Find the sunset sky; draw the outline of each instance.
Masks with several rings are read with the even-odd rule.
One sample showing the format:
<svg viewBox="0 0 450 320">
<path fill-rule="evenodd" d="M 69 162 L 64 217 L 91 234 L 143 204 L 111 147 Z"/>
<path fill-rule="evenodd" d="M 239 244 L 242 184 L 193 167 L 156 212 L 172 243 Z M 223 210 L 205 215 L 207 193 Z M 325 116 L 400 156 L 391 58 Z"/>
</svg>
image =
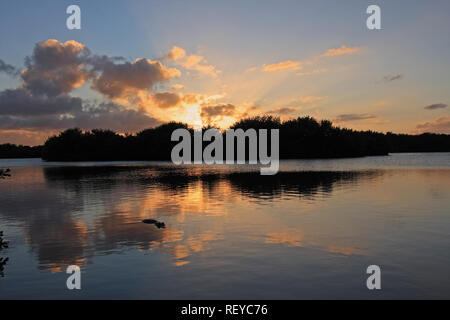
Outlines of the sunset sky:
<svg viewBox="0 0 450 320">
<path fill-rule="evenodd" d="M 309 115 L 319 119 L 329 119 L 339 126 L 402 133 L 438 132 L 450 134 L 450 2 L 446 0 L 424 1 L 252 1 L 248 0 L 206 1 L 31 1 L 20 0 L 0 2 L 0 143 L 41 144 L 51 135 L 70 127 L 79 127 L 83 129 L 108 128 L 121 132 L 134 132 L 172 120 L 187 122 L 196 128 L 210 123 L 225 128 L 241 117 L 268 114 L 284 119 Z M 366 28 L 366 9 L 371 3 L 381 6 L 382 30 L 372 31 Z M 74 3 L 81 7 L 82 30 L 66 29 L 66 7 Z"/>
</svg>

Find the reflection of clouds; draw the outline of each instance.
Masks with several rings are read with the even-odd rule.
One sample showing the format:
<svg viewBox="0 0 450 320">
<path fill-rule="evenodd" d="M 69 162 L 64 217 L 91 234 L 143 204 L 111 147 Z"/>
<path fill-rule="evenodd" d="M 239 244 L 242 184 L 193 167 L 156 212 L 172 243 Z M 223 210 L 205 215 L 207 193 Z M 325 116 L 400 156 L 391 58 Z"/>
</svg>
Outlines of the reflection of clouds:
<svg viewBox="0 0 450 320">
<path fill-rule="evenodd" d="M 172 238 L 171 241 L 167 241 L 160 244 L 160 248 L 168 250 L 175 260 L 173 263 L 176 266 L 183 266 L 191 262 L 187 259 L 191 256 L 211 249 L 211 242 L 223 239 L 223 237 L 217 232 L 211 231 L 207 231 L 188 237 L 184 237 L 182 233 L 178 233 L 176 238 Z"/>
<path fill-rule="evenodd" d="M 355 247 L 347 246 L 331 245 L 327 247 L 328 251 L 328 252 L 333 253 L 340 254 L 345 256 L 356 255 L 360 255 L 364 254 L 364 251 L 361 249 Z"/>
<path fill-rule="evenodd" d="M 329 194 L 336 185 L 356 182 L 359 178 L 371 174 L 342 172 L 284 172 L 272 177 L 261 177 L 258 171 L 254 173 L 232 171 L 226 167 L 219 169 L 164 167 L 137 166 L 79 167 L 42 167 L 16 169 L 14 178 L 6 184 L 0 184 L 0 201 L 8 210 L 2 210 L 0 214 L 7 219 L 20 222 L 23 226 L 27 244 L 36 255 L 41 269 L 60 272 L 70 265 L 85 265 L 97 254 L 108 254 L 127 250 L 152 251 L 156 250 L 170 254 L 173 258 L 175 267 L 189 264 L 194 256 L 212 249 L 214 242 L 223 240 L 225 227 L 221 224 L 209 226 L 207 222 L 211 216 L 229 215 L 233 202 L 248 204 L 251 199 L 263 206 L 276 200 L 312 198 Z M 273 233 L 269 223 L 265 241 L 269 244 L 280 244 L 290 247 L 305 246 L 305 236 L 298 228 Z M 142 219 L 157 219 L 166 223 L 168 229 L 160 229 L 141 223 Z M 201 231 L 191 231 L 187 222 L 202 217 Z M 243 217 L 237 224 L 254 222 Z M 244 227 L 237 232 L 252 232 Z"/>
<path fill-rule="evenodd" d="M 95 227 L 92 236 L 93 245 L 95 246 L 95 251 L 98 251 L 107 253 L 133 246 L 141 250 L 146 250 L 150 249 L 153 243 L 162 241 L 164 238 L 164 231 L 153 226 L 144 224 L 139 221 L 139 217 L 135 217 L 119 212 L 111 211 L 106 215 L 104 215 L 95 222 Z"/>
<path fill-rule="evenodd" d="M 270 244 L 279 244 L 283 245 L 287 247 L 299 247 L 303 246 L 304 236 L 300 229 L 291 229 L 283 232 L 273 233 L 269 233 L 265 239 L 265 243 Z"/>
<path fill-rule="evenodd" d="M 86 223 L 75 218 L 74 214 L 80 206 L 80 199 L 69 198 L 63 193 L 56 193 L 47 188 L 41 168 L 29 168 L 15 169 L 14 179 L 9 180 L 7 184 L 0 184 L 0 201 L 2 205 L 1 216 L 7 220 L 21 223 L 25 233 L 25 241 L 36 255 L 40 264 L 39 269 L 55 271 L 59 268 L 74 264 L 85 265 L 87 257 L 91 254 L 84 250 L 88 242 L 88 227 Z"/>
<path fill-rule="evenodd" d="M 355 247 L 332 244 L 331 245 L 323 244 L 321 243 L 327 241 L 308 241 L 303 231 L 297 228 L 293 228 L 280 232 L 276 232 L 268 233 L 265 238 L 265 243 L 273 245 L 282 245 L 286 247 L 314 247 L 327 252 L 347 256 L 356 255 L 360 255 L 365 254 L 363 250 Z"/>
<path fill-rule="evenodd" d="M 76 259 L 71 259 L 70 262 L 59 261 L 55 262 L 51 262 L 44 264 L 42 264 L 41 269 L 50 271 L 51 273 L 55 273 L 66 272 L 68 266 L 74 265 L 78 266 L 82 266 L 87 264 L 87 260 L 83 258 L 80 258 Z"/>
<path fill-rule="evenodd" d="M 70 217 L 60 212 L 62 217 L 56 217 L 56 211 L 54 215 L 47 217 L 32 217 L 24 223 L 24 227 L 26 236 L 26 241 L 37 254 L 41 269 L 53 272 L 59 272 L 63 271 L 70 265 L 77 265 L 81 266 L 87 264 L 85 249 L 88 242 L 88 230 L 85 224 L 79 221 L 73 221 Z"/>
</svg>

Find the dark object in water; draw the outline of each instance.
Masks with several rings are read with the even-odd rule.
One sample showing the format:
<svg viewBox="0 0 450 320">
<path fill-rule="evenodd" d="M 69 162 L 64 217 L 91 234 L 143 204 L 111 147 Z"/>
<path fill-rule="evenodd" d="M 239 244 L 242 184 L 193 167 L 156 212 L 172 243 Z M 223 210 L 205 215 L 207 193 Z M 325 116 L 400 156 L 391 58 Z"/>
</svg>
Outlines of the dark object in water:
<svg viewBox="0 0 450 320">
<path fill-rule="evenodd" d="M 7 169 L 0 169 L 0 178 L 10 177 L 11 176 L 10 174 L 10 170 L 9 168 Z"/>
<path fill-rule="evenodd" d="M 165 223 L 163 222 L 158 222 L 157 220 L 151 219 L 146 219 L 142 221 L 143 223 L 147 224 L 151 224 L 155 225 L 158 229 L 165 228 Z"/>
</svg>

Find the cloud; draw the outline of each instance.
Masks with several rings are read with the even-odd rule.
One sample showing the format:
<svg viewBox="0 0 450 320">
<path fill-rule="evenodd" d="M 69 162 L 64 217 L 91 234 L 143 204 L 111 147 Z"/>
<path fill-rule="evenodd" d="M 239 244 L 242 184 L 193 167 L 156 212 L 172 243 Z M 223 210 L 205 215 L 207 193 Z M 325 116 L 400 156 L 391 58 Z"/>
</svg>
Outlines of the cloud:
<svg viewBox="0 0 450 320">
<path fill-rule="evenodd" d="M 298 107 L 280 107 L 275 109 L 274 109 L 267 112 L 267 114 L 274 115 L 281 115 L 279 116 L 285 115 L 289 115 L 294 113 L 300 110 L 300 108 Z"/>
<path fill-rule="evenodd" d="M 28 90 L 32 95 L 46 95 L 50 97 L 69 94 L 73 89 L 83 86 L 88 80 L 92 80 L 91 88 L 99 92 L 107 98 L 111 100 L 123 102 L 132 102 L 139 99 L 139 95 L 152 90 L 155 85 L 181 75 L 180 71 L 174 68 L 167 68 L 158 60 L 154 61 L 144 58 L 137 59 L 133 62 L 128 62 L 122 57 L 113 57 L 93 55 L 87 47 L 80 43 L 72 40 L 64 43 L 52 39 L 36 44 L 31 57 L 26 58 L 26 67 L 21 74 L 23 81 L 22 87 Z M 177 58 L 182 54 L 174 48 L 169 56 Z"/>
<path fill-rule="evenodd" d="M 383 77 L 383 82 L 391 82 L 396 80 L 400 80 L 404 78 L 405 77 L 401 74 L 396 74 L 398 75 L 387 75 Z"/>
<path fill-rule="evenodd" d="M 0 58 L 0 72 L 3 72 L 11 76 L 17 76 L 20 74 L 20 70 L 19 70 L 13 66 L 6 63 L 2 60 Z"/>
<path fill-rule="evenodd" d="M 163 92 L 159 93 L 155 93 L 151 95 L 150 94 L 150 99 L 152 103 L 153 103 L 158 107 L 163 109 L 172 108 L 178 106 L 179 106 L 182 101 L 182 97 L 179 94 L 170 92 Z"/>
<path fill-rule="evenodd" d="M 433 121 L 420 124 L 419 123 L 416 127 L 416 131 L 420 133 L 426 132 L 450 134 L 450 116 L 446 115 L 443 116 Z"/>
<path fill-rule="evenodd" d="M 176 46 L 175 46 L 161 59 L 166 60 L 178 60 L 184 58 L 186 55 L 186 50 L 180 47 Z"/>
<path fill-rule="evenodd" d="M 298 76 L 307 76 L 319 74 L 323 73 L 328 72 L 328 69 L 324 68 L 319 68 L 321 69 L 317 69 L 307 72 L 301 72 L 295 74 Z"/>
<path fill-rule="evenodd" d="M 85 130 L 96 128 L 111 129 L 120 132 L 134 132 L 160 124 L 160 121 L 136 110 L 126 108 L 117 104 L 111 103 L 101 103 L 97 105 L 87 103 L 82 110 L 65 114 L 55 110 L 54 114 L 48 113 L 39 116 L 33 115 L 22 115 L 0 114 L 0 130 L 60 130 L 72 127 L 78 127 Z"/>
<path fill-rule="evenodd" d="M 25 67 L 20 74 L 22 81 L 17 88 L 0 91 L 0 136 L 10 137 L 12 133 L 18 133 L 17 142 L 27 138 L 34 143 L 38 141 L 43 142 L 44 137 L 70 127 L 78 127 L 82 129 L 102 128 L 123 132 L 136 131 L 155 126 L 161 123 L 160 119 L 191 119 L 201 125 L 201 111 L 207 119 L 216 119 L 233 114 L 234 105 L 210 106 L 223 95 L 184 94 L 173 92 L 157 92 L 159 85 L 181 75 L 177 68 L 164 66 L 163 61 L 170 62 L 190 70 L 195 70 L 201 73 L 217 76 L 220 72 L 200 55 L 186 55 L 184 48 L 174 47 L 163 59 L 155 60 L 144 58 L 128 61 L 124 58 L 93 54 L 85 45 L 76 41 L 59 42 L 58 40 L 50 39 L 35 45 L 32 53 L 25 61 Z M 103 95 L 105 102 L 91 102 L 72 95 L 73 90 L 88 84 L 89 88 Z M 0 72 L 11 74 L 19 71 L 0 60 Z M 183 86 L 175 83 L 173 90 L 181 90 Z"/>
<path fill-rule="evenodd" d="M 175 112 L 181 111 L 182 108 L 188 106 L 206 106 L 223 97 L 224 96 L 218 95 L 211 95 L 211 96 L 193 93 L 186 94 L 174 92 L 160 92 L 156 93 L 150 94 L 143 98 L 138 105 L 138 110 L 153 111 L 157 111 L 156 109 L 163 109 L 164 111 L 169 111 L 166 109 L 172 109 L 179 106 L 179 110 L 175 110 Z M 166 112 L 163 114 L 167 115 Z"/>
<path fill-rule="evenodd" d="M 302 109 L 310 109 L 316 107 L 319 102 L 327 98 L 328 97 L 322 96 L 304 96 L 289 100 L 287 103 L 281 103 L 282 106 L 268 111 L 265 113 L 272 115 L 281 116 L 281 117 L 285 116 L 285 117 L 296 113 Z"/>
<path fill-rule="evenodd" d="M 21 75 L 23 81 L 17 89 L 8 89 L 0 92 L 0 130 L 10 130 L 25 129 L 29 130 L 38 129 L 56 130 L 75 126 L 88 129 L 95 127 L 108 128 L 121 131 L 134 130 L 155 125 L 159 121 L 140 112 L 112 103 L 102 103 L 95 105 L 84 103 L 81 98 L 69 96 L 72 90 L 83 85 L 89 79 L 93 80 L 92 87 L 112 98 L 122 96 L 127 92 L 151 86 L 172 76 L 176 72 L 162 66 L 160 62 L 153 62 L 147 59 L 138 59 L 135 63 L 125 62 L 119 57 L 93 56 L 83 44 L 75 41 L 68 41 L 64 43 L 52 39 L 35 44 L 31 57 L 26 58 L 26 66 Z M 13 70 L 9 67 L 4 67 L 9 72 Z"/>
<path fill-rule="evenodd" d="M 21 116 L 36 116 L 54 114 L 64 114 L 74 112 L 78 112 L 82 110 L 82 103 L 81 99 L 63 95 L 55 97 L 48 97 L 44 95 L 33 95 L 27 90 L 23 88 L 16 89 L 8 89 L 0 92 L 0 115 Z"/>
<path fill-rule="evenodd" d="M 262 107 L 263 106 L 257 105 L 249 105 L 251 106 L 247 106 L 244 111 L 240 114 L 240 118 L 244 118 L 251 117 L 259 115 L 263 112 Z"/>
<path fill-rule="evenodd" d="M 69 93 L 74 89 L 83 85 L 90 76 L 90 72 L 86 68 L 84 62 L 90 51 L 83 45 L 75 41 L 69 41 L 62 43 L 53 39 L 48 40 L 36 44 L 31 57 L 27 57 L 26 62 L 26 68 L 22 71 L 21 76 L 23 80 L 23 87 L 30 91 L 32 94 L 52 96 Z"/>
<path fill-rule="evenodd" d="M 335 49 L 330 49 L 328 50 L 319 57 L 332 57 L 336 56 L 353 54 L 358 52 L 362 49 L 359 47 L 348 47 L 344 45 L 339 48 Z"/>
<path fill-rule="evenodd" d="M 176 90 L 180 90 L 184 89 L 184 85 L 178 84 L 174 84 L 172 87 L 172 89 Z"/>
<path fill-rule="evenodd" d="M 247 73 L 259 70 L 259 68 L 257 67 L 249 67 L 251 68 L 247 68 L 244 72 L 245 73 Z"/>
<path fill-rule="evenodd" d="M 30 57 L 26 58 L 24 70 L 20 73 L 22 81 L 19 87 L 0 91 L 0 137 L 10 137 L 14 133 L 18 134 L 16 141 L 27 139 L 35 144 L 44 142 L 45 138 L 59 130 L 75 127 L 83 129 L 101 128 L 124 132 L 137 131 L 158 125 L 161 121 L 149 115 L 150 107 L 163 110 L 177 106 L 190 99 L 196 99 L 206 104 L 210 98 L 166 92 L 152 92 L 159 84 L 181 75 L 178 69 L 164 66 L 161 61 L 143 58 L 130 62 L 122 57 L 114 57 L 93 55 L 87 47 L 76 41 L 61 42 L 52 39 L 36 44 Z M 70 96 L 73 90 L 85 84 L 89 81 L 91 89 L 99 92 L 109 101 L 94 103 Z M 167 58 L 174 59 L 184 59 L 183 49 L 174 46 Z M 0 71 L 10 74 L 17 72 L 15 68 L 0 60 Z M 140 108 L 143 103 L 148 108 Z"/>
<path fill-rule="evenodd" d="M 266 72 L 284 70 L 298 70 L 302 68 L 302 66 L 301 62 L 288 60 L 289 61 L 284 61 L 279 63 L 267 65 L 264 65 L 263 70 Z"/>
<path fill-rule="evenodd" d="M 318 56 L 313 57 L 310 61 L 301 61 L 289 60 L 273 64 L 265 65 L 263 66 L 262 70 L 266 72 L 284 70 L 298 70 L 303 69 L 303 65 L 313 65 L 317 63 L 321 58 L 330 57 L 353 54 L 358 52 L 362 49 L 359 47 L 348 47 L 344 45 L 339 48 L 335 49 L 329 49 L 324 53 Z M 320 68 L 310 71 L 297 73 L 298 76 L 305 76 L 323 73 L 329 71 L 324 68 Z M 245 71 L 247 72 L 254 71 L 256 68 L 250 68 Z"/>
<path fill-rule="evenodd" d="M 316 102 L 321 101 L 327 98 L 328 97 L 320 96 L 304 96 L 306 97 L 302 97 L 295 100 L 302 103 L 312 103 Z"/>
<path fill-rule="evenodd" d="M 94 66 L 95 71 L 101 70 L 99 76 L 94 79 L 92 83 L 91 88 L 100 92 L 106 97 L 110 99 L 128 99 L 130 101 L 143 91 L 148 91 L 152 89 L 154 85 L 168 80 L 181 74 L 179 70 L 172 68 L 168 68 L 162 65 L 161 62 L 143 58 L 138 59 L 134 62 L 126 62 L 118 64 L 110 60 L 104 61 L 100 64 Z"/>
<path fill-rule="evenodd" d="M 433 110 L 446 108 L 447 106 L 447 105 L 442 103 L 439 103 L 430 105 L 424 107 L 424 109 L 429 110 Z"/>
<path fill-rule="evenodd" d="M 83 129 L 102 128 L 110 129 L 121 132 L 134 132 L 138 131 L 159 125 L 162 122 L 150 116 L 141 111 L 137 111 L 133 109 L 127 108 L 115 103 L 110 102 L 108 103 L 102 103 L 98 105 L 90 105 L 81 113 L 77 115 L 73 120 L 74 125 L 68 126 L 71 127 L 75 126 Z"/>
<path fill-rule="evenodd" d="M 186 50 L 177 46 L 175 46 L 160 60 L 165 61 L 174 61 L 176 65 L 179 65 L 183 67 L 188 70 L 193 70 L 203 74 L 211 76 L 215 78 L 221 73 L 221 70 L 217 70 L 215 66 L 208 64 L 206 59 L 203 56 L 194 54 L 188 55 L 186 54 Z"/>
<path fill-rule="evenodd" d="M 201 73 L 212 76 L 213 77 L 217 77 L 217 75 L 221 73 L 221 71 L 216 69 L 214 66 L 206 64 L 206 62 L 207 62 L 203 56 L 197 55 L 191 55 L 186 58 L 186 59 L 181 65 L 185 68 L 189 70 L 195 70 Z"/>
<path fill-rule="evenodd" d="M 215 101 L 220 99 L 224 97 L 223 95 L 208 95 L 200 94 L 190 93 L 188 94 L 184 94 L 182 98 L 182 99 L 184 103 L 194 105 L 192 104 L 204 105 L 208 105 Z"/>
<path fill-rule="evenodd" d="M 377 119 L 378 117 L 374 115 L 368 114 L 340 114 L 342 115 L 338 115 L 333 121 L 338 123 L 343 122 L 357 121 L 366 120 Z"/>
<path fill-rule="evenodd" d="M 221 105 L 207 106 L 202 106 L 201 111 L 201 118 L 204 119 L 209 123 L 213 120 L 217 120 L 227 116 L 230 117 L 234 116 L 236 112 L 236 106 L 231 104 L 219 104 Z"/>
<path fill-rule="evenodd" d="M 317 106 L 320 102 L 327 98 L 326 96 L 301 96 L 303 97 L 299 97 L 291 99 L 283 103 L 279 103 L 277 104 L 281 104 L 282 107 L 287 107 L 302 108 L 302 107 L 310 109 Z"/>
</svg>

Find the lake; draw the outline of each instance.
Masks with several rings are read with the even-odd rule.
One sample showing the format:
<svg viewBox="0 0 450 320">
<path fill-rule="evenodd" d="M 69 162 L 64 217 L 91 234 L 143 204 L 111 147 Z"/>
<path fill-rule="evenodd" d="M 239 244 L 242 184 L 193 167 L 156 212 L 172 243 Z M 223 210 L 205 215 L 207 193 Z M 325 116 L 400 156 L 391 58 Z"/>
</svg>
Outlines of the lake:
<svg viewBox="0 0 450 320">
<path fill-rule="evenodd" d="M 349 159 L 281 161 L 279 174 L 275 176 L 260 176 L 258 166 L 208 166 L 204 165 L 180 166 L 158 162 L 46 163 L 38 159 L 0 159 L 0 168 L 11 167 L 11 177 L 0 179 L 0 228 L 10 247 L 0 250 L 0 258 L 9 260 L 1 266 L 0 299 L 324 299 L 352 299 L 450 298 L 450 153 L 418 153 Z M 82 289 L 70 291 L 66 286 L 66 268 L 71 265 L 80 265 Z M 368 290 L 366 268 L 371 265 L 381 266 L 382 290 Z M 145 218 L 165 222 L 166 229 L 142 223 Z"/>
</svg>

